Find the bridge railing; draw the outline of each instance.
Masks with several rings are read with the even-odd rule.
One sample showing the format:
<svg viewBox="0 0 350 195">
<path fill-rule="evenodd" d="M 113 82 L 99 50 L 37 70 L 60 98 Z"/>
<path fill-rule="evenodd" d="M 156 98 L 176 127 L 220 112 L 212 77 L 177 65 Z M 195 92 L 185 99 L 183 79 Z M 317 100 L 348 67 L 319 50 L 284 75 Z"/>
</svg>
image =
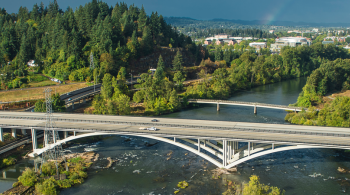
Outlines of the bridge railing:
<svg viewBox="0 0 350 195">
<path fill-rule="evenodd" d="M 74 102 L 90 96 L 93 95 L 100 93 L 101 90 L 97 90 L 94 92 L 92 92 L 76 98 L 68 101 L 67 100 L 66 104 L 73 103 Z"/>
<path fill-rule="evenodd" d="M 294 109 L 298 109 L 300 110 L 304 108 L 300 107 L 295 107 L 282 105 L 270 104 L 255 102 L 250 102 L 236 101 L 224 100 L 220 100 L 202 99 L 189 99 L 188 102 L 207 102 L 220 103 L 224 103 L 241 104 L 256 105 L 272 107 L 285 108 Z"/>
</svg>

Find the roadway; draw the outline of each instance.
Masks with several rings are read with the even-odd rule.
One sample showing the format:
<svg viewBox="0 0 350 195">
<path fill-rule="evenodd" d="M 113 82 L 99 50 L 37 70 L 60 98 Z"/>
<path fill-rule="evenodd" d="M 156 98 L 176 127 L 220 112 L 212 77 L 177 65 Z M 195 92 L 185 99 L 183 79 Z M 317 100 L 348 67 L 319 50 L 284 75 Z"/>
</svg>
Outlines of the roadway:
<svg viewBox="0 0 350 195">
<path fill-rule="evenodd" d="M 350 148 L 350 132 L 348 128 L 325 127 L 277 124 L 253 123 L 203 120 L 160 118 L 158 122 L 150 122 L 155 118 L 147 117 L 113 116 L 103 115 L 67 114 L 60 113 L 55 113 L 54 115 L 56 130 L 63 131 L 94 132 L 128 134 L 141 135 L 152 135 L 162 137 L 195 138 L 193 139 L 214 139 L 219 140 L 226 139 L 238 141 L 298 145 L 307 145 L 324 146 L 340 148 Z M 45 113 L 7 112 L 4 111 L 0 113 L 0 126 L 4 128 L 34 128 L 39 130 L 45 128 Z M 139 130 L 140 127 L 155 127 L 159 129 L 158 131 Z"/>
</svg>

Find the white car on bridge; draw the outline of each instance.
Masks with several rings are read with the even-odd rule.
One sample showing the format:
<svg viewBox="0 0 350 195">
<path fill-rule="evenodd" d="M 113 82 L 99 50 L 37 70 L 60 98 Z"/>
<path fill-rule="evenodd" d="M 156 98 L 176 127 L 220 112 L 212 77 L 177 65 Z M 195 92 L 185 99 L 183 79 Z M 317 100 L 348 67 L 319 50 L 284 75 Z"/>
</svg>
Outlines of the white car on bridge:
<svg viewBox="0 0 350 195">
<path fill-rule="evenodd" d="M 155 131 L 160 130 L 154 127 L 151 127 L 146 129 L 150 131 Z"/>
</svg>

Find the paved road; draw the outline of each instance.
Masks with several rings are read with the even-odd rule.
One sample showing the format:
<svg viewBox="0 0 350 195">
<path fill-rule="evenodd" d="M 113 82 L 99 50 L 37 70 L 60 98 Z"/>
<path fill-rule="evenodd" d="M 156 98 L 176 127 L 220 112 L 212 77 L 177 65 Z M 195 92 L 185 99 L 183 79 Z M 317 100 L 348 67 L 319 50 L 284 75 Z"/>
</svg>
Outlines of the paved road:
<svg viewBox="0 0 350 195">
<path fill-rule="evenodd" d="M 344 148 L 350 148 L 350 132 L 348 128 L 323 127 L 294 125 L 272 124 L 219 121 L 200 120 L 178 119 L 163 118 L 156 122 L 150 122 L 155 118 L 145 117 L 115 116 L 101 115 L 68 114 L 58 113 L 54 113 L 56 130 L 68 131 L 116 133 L 135 134 L 139 135 L 146 134 L 152 134 L 156 136 L 167 137 L 197 138 L 204 139 L 225 139 L 258 142 L 262 143 L 299 144 L 305 144 L 326 145 L 331 147 Z M 44 113 L 6 112 L 2 111 L 0 114 L 0 126 L 10 128 L 28 128 L 45 129 L 45 117 Z M 158 127 L 158 131 L 139 130 L 140 127 L 154 127 Z"/>
</svg>

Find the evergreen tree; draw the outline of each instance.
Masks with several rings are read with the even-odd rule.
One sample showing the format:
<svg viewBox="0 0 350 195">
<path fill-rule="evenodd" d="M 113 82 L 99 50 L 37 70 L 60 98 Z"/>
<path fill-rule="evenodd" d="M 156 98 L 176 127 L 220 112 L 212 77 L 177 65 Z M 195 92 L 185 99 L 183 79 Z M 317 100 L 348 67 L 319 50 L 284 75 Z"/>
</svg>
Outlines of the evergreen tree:
<svg viewBox="0 0 350 195">
<path fill-rule="evenodd" d="M 181 52 L 178 50 L 175 57 L 174 58 L 173 63 L 172 61 L 173 67 L 173 71 L 182 71 L 183 69 L 183 61 Z"/>
</svg>

